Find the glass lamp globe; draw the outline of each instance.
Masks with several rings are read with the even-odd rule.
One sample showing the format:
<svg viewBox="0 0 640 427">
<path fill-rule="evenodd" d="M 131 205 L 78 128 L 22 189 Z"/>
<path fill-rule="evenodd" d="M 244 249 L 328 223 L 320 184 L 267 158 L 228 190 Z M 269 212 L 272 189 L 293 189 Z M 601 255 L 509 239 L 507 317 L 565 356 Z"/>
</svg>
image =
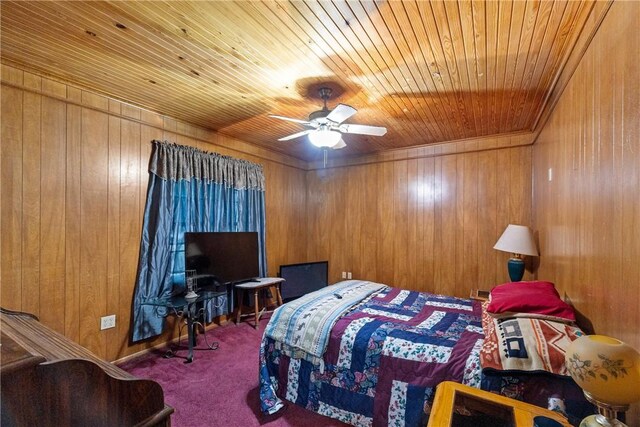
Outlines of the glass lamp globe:
<svg viewBox="0 0 640 427">
<path fill-rule="evenodd" d="M 339 132 L 326 129 L 319 129 L 309 134 L 309 139 L 312 144 L 318 147 L 322 148 L 324 147 L 329 148 L 334 146 L 338 144 L 341 139 L 341 133 Z"/>
<path fill-rule="evenodd" d="M 574 340 L 567 349 L 565 356 L 565 361 L 568 372 L 574 380 L 582 389 L 587 399 L 598 407 L 599 414 L 588 417 L 583 420 L 580 426 L 625 426 L 616 419 L 616 413 L 626 411 L 630 404 L 640 400 L 640 354 L 630 346 L 617 339 L 602 335 L 587 335 Z"/>
</svg>

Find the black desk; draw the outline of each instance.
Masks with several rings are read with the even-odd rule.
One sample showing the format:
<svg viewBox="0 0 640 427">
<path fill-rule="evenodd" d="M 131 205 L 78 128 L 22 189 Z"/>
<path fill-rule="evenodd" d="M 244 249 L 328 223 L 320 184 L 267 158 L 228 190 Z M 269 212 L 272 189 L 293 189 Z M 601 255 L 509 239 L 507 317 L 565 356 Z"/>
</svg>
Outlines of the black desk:
<svg viewBox="0 0 640 427">
<path fill-rule="evenodd" d="M 186 299 L 184 295 L 179 295 L 168 297 L 157 297 L 146 300 L 141 304 L 155 306 L 159 308 L 165 308 L 169 311 L 166 314 L 172 313 L 184 320 L 186 322 L 188 337 L 188 355 L 185 363 L 191 363 L 193 360 L 193 350 L 196 345 L 197 332 L 196 328 L 199 324 L 204 330 L 204 321 L 199 320 L 204 317 L 206 311 L 203 305 L 214 298 L 222 296 L 228 298 L 228 293 L 226 289 L 224 291 L 204 290 L 199 290 L 197 298 L 193 299 Z M 208 349 L 214 350 L 218 348 L 218 343 L 216 342 L 209 344 L 204 333 L 205 343 Z M 167 353 L 167 357 L 171 357 L 176 354 L 171 350 Z M 183 325 L 180 325 L 178 343 L 180 342 L 180 338 Z"/>
</svg>

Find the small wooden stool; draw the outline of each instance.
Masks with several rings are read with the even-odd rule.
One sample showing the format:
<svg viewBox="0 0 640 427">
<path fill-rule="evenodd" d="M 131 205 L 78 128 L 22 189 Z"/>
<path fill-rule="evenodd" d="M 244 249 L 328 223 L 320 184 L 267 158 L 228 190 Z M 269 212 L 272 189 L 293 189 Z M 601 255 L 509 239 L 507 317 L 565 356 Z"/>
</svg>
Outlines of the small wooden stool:
<svg viewBox="0 0 640 427">
<path fill-rule="evenodd" d="M 286 279 L 274 277 L 275 278 L 261 278 L 254 282 L 248 282 L 235 285 L 237 306 L 236 311 L 236 324 L 239 324 L 241 317 L 251 315 L 251 313 L 243 314 L 242 311 L 242 304 L 245 293 L 245 291 L 253 291 L 254 311 L 255 322 L 254 327 L 257 329 L 259 325 L 259 320 L 262 314 L 270 311 L 266 311 L 267 307 L 266 298 L 263 297 L 263 308 L 259 310 L 259 302 L 258 295 L 260 291 L 266 288 L 273 289 L 276 299 L 276 306 L 282 305 L 282 299 L 280 291 L 280 285 Z"/>
</svg>

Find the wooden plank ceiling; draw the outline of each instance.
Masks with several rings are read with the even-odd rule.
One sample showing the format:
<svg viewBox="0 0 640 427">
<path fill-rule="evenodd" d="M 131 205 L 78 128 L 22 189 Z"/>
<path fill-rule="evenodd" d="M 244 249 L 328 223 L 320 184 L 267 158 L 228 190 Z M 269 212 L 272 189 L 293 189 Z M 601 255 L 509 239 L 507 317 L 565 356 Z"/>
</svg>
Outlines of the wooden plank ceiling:
<svg viewBox="0 0 640 427">
<path fill-rule="evenodd" d="M 274 114 L 307 120 L 309 113 L 322 107 L 317 88 L 327 85 L 335 90 L 329 108 L 339 102 L 349 104 L 359 111 L 346 122 L 388 127 L 384 137 L 345 135 L 347 147 L 331 155 L 352 155 L 479 136 L 532 130 L 566 58 L 588 17 L 594 1 L 335 1 L 331 2 L 237 1 L 193 2 L 73 1 L 69 2 L 1 1 L 2 61 L 50 75 L 131 103 L 256 144 L 262 145 L 304 160 L 316 160 L 322 155 L 305 137 L 278 143 L 278 138 L 304 129 L 300 125 L 267 117 Z"/>
</svg>

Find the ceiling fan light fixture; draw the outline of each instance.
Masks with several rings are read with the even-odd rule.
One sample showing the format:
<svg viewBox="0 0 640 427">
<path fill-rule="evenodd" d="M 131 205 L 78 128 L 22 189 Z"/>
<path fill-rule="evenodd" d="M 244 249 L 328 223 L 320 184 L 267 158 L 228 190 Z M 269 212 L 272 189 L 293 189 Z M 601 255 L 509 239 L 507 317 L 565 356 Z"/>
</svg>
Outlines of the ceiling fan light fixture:
<svg viewBox="0 0 640 427">
<path fill-rule="evenodd" d="M 312 144 L 317 147 L 322 148 L 324 147 L 329 148 L 333 147 L 339 143 L 341 139 L 341 133 L 339 132 L 327 129 L 320 129 L 315 131 L 314 131 L 309 134 L 309 139 Z"/>
</svg>

